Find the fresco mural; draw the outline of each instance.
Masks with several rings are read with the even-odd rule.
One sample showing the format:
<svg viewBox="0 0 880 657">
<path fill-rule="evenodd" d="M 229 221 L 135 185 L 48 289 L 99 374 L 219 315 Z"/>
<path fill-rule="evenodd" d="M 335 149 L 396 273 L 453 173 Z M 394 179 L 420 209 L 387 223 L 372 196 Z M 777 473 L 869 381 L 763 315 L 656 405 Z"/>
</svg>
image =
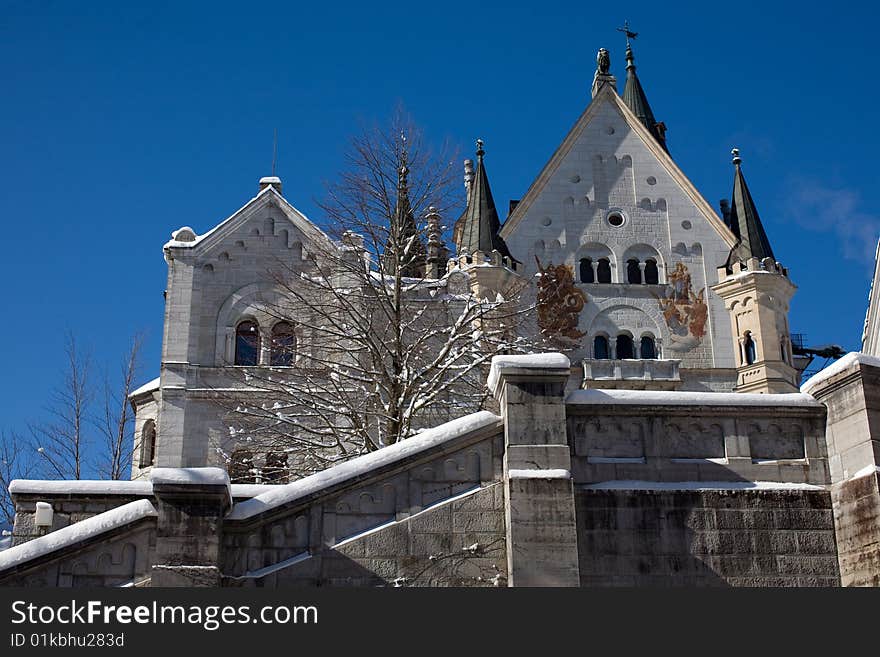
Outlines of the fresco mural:
<svg viewBox="0 0 880 657">
<path fill-rule="evenodd" d="M 687 268 L 682 262 L 677 262 L 673 271 L 668 276 L 669 285 L 664 296 L 655 295 L 665 320 L 672 333 L 668 347 L 675 351 L 687 351 L 700 343 L 706 331 L 706 324 L 708 317 L 708 307 L 705 300 L 705 286 L 698 293 L 694 292 L 691 276 Z"/>
<path fill-rule="evenodd" d="M 579 316 L 587 301 L 587 295 L 576 286 L 573 268 L 565 264 L 555 265 L 549 262 L 545 268 L 536 255 L 539 276 L 538 281 L 537 305 L 538 323 L 543 335 L 549 338 L 563 338 L 574 341 L 582 337 L 586 334 L 578 330 Z"/>
</svg>

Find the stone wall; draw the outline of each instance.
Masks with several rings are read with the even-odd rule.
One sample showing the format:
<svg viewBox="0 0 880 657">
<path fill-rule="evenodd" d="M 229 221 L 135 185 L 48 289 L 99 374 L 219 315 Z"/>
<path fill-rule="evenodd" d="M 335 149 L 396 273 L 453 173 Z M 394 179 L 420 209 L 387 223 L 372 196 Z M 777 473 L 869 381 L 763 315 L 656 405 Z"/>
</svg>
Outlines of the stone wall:
<svg viewBox="0 0 880 657">
<path fill-rule="evenodd" d="M 582 489 L 575 492 L 581 586 L 839 586 L 831 494 L 822 490 L 622 490 Z"/>
<path fill-rule="evenodd" d="M 497 483 L 428 509 L 403 520 L 339 543 L 293 564 L 258 578 L 224 579 L 224 586 L 265 586 L 270 587 L 303 586 L 506 586 L 506 547 L 504 525 L 504 501 L 503 486 Z"/>
<path fill-rule="evenodd" d="M 770 481 L 824 485 L 830 483 L 827 448 L 824 440 L 825 408 L 819 403 L 763 405 L 713 405 L 698 401 L 684 405 L 663 405 L 658 399 L 652 404 L 648 395 L 644 403 L 619 403 L 613 391 L 584 391 L 571 395 L 566 406 L 569 442 L 572 450 L 572 472 L 577 484 L 618 480 L 673 481 Z M 600 403 L 579 403 L 589 395 L 601 395 Z M 736 402 L 738 395 L 726 394 L 726 401 Z"/>
<path fill-rule="evenodd" d="M 144 497 L 143 495 L 57 494 L 14 494 L 16 513 L 13 529 L 13 545 L 18 545 L 109 510 Z M 36 527 L 34 521 L 37 501 L 49 502 L 53 508 L 53 525 L 49 528 L 44 529 Z"/>
<path fill-rule="evenodd" d="M 4 572 L 0 580 L 0 587 L 110 587 L 126 585 L 142 585 L 150 580 L 152 558 L 156 547 L 156 518 L 147 518 L 87 541 L 76 543 L 49 556 Z"/>
<path fill-rule="evenodd" d="M 224 520 L 220 560 L 223 585 L 237 586 L 266 579 L 278 585 L 319 584 L 326 583 L 356 585 L 387 583 L 402 577 L 417 585 L 427 582 L 457 585 L 477 582 L 481 572 L 487 581 L 499 573 L 505 577 L 503 493 L 495 489 L 502 476 L 503 438 L 496 423 L 485 428 L 462 435 L 399 464 L 378 468 L 343 485 L 329 486 L 315 493 L 249 518 Z M 478 543 L 473 554 L 462 554 L 471 565 L 460 564 L 458 549 Z M 441 568 L 427 557 L 442 554 L 448 563 Z M 489 572 L 483 559 L 492 560 L 500 570 Z"/>
<path fill-rule="evenodd" d="M 874 472 L 866 476 L 842 482 L 832 487 L 832 494 L 842 585 L 847 586 L 880 586 L 880 493 L 878 493 L 878 475 Z"/>
</svg>

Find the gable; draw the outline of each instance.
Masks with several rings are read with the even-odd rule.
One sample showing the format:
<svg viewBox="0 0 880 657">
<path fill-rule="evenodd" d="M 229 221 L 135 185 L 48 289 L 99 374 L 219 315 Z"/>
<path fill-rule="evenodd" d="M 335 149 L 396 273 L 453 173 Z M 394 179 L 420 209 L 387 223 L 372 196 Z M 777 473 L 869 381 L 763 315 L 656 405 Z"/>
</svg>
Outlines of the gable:
<svg viewBox="0 0 880 657">
<path fill-rule="evenodd" d="M 255 227 L 255 235 L 274 237 L 288 235 L 287 249 L 297 240 L 291 236 L 295 231 L 303 236 L 306 241 L 320 243 L 324 249 L 332 246 L 332 240 L 302 213 L 293 206 L 270 185 L 238 210 L 209 231 L 189 241 L 180 241 L 172 238 L 164 247 L 191 248 L 200 256 L 210 256 L 215 251 L 224 247 L 230 237 L 239 233 L 247 226 L 265 216 L 267 208 L 273 208 L 279 211 L 273 215 L 273 221 L 270 226 L 265 220 Z"/>
<path fill-rule="evenodd" d="M 554 193 L 559 194 L 559 187 L 565 187 L 572 198 L 587 197 L 586 189 L 591 182 L 595 193 L 600 187 L 584 170 L 589 163 L 582 161 L 585 153 L 608 155 L 617 151 L 623 142 L 629 137 L 628 150 L 633 151 L 630 157 L 637 157 L 642 168 L 656 169 L 653 178 L 666 177 L 680 189 L 682 197 L 692 206 L 692 212 L 706 222 L 731 249 L 737 239 L 690 181 L 623 102 L 610 86 L 605 85 L 588 106 L 539 174 L 501 229 L 501 236 L 509 241 L 520 229 L 520 225 L 551 182 L 559 183 Z M 649 189 L 641 188 L 645 196 L 634 190 L 637 202 L 651 198 Z M 604 125 L 611 117 L 617 117 L 616 126 Z M 608 201 L 594 196 L 590 197 L 591 202 Z M 568 184 L 559 179 L 567 175 Z M 523 256 L 513 252 L 518 259 Z"/>
</svg>

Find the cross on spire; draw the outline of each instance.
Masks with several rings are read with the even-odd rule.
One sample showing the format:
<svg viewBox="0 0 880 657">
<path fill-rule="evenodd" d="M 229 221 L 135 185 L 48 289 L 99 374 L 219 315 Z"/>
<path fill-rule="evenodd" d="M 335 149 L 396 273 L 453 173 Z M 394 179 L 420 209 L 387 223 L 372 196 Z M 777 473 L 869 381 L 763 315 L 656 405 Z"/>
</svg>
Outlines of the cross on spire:
<svg viewBox="0 0 880 657">
<path fill-rule="evenodd" d="M 638 33 L 631 31 L 629 25 L 628 20 L 624 20 L 624 26 L 616 28 L 618 31 L 623 32 L 626 36 L 626 44 L 628 49 L 630 48 L 630 44 L 629 39 L 635 39 L 638 35 Z"/>
</svg>

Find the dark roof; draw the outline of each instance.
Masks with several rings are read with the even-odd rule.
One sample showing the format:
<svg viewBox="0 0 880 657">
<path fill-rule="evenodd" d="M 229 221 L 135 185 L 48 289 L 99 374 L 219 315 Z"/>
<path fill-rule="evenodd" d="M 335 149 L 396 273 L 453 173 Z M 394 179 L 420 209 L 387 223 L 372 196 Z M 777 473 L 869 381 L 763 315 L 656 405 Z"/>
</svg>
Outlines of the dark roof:
<svg viewBox="0 0 880 657">
<path fill-rule="evenodd" d="M 506 244 L 499 234 L 501 225 L 489 184 L 483 159 L 484 153 L 481 140 L 478 140 L 477 161 L 475 176 L 469 191 L 467 207 L 457 223 L 457 235 L 456 246 L 458 254 L 466 253 L 471 254 L 479 250 L 488 255 L 495 249 L 503 256 L 513 261 L 515 260 L 510 253 Z"/>
<path fill-rule="evenodd" d="M 651 109 L 644 91 L 637 76 L 631 47 L 627 44 L 626 57 L 627 64 L 626 69 L 626 82 L 622 98 L 624 102 L 664 149 L 668 152 L 665 137 L 665 126 L 657 122 Z"/>
<path fill-rule="evenodd" d="M 770 244 L 761 222 L 755 205 L 744 178 L 741 167 L 741 161 L 738 150 L 733 149 L 735 171 L 732 201 L 730 211 L 730 227 L 738 241 L 731 251 L 726 264 L 728 268 L 736 261 L 742 262 L 752 258 L 762 259 L 768 257 L 775 260 Z"/>
</svg>

